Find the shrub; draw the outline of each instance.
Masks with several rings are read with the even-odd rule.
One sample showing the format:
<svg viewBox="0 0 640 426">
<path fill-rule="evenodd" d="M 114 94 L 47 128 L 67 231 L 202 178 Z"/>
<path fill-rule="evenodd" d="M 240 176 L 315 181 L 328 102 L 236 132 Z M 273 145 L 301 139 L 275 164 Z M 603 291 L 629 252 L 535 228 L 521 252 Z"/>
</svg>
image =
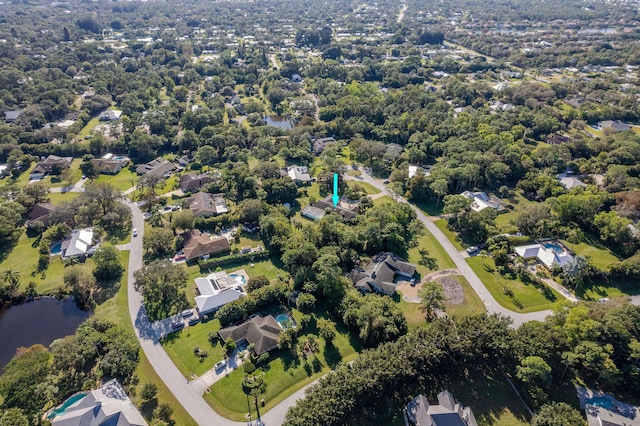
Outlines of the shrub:
<svg viewBox="0 0 640 426">
<path fill-rule="evenodd" d="M 242 254 L 233 254 L 221 257 L 205 260 L 198 261 L 198 264 L 201 270 L 215 269 L 216 267 L 220 267 L 228 264 L 238 262 L 246 259 L 250 259 L 252 261 L 262 260 L 268 258 L 270 254 L 268 250 L 263 250 L 265 251 L 254 253 L 254 252 Z"/>
<path fill-rule="evenodd" d="M 246 362 L 243 364 L 243 368 L 245 372 L 245 373 L 249 374 L 253 373 L 256 369 L 256 367 L 253 363 L 249 361 L 250 362 Z"/>
</svg>

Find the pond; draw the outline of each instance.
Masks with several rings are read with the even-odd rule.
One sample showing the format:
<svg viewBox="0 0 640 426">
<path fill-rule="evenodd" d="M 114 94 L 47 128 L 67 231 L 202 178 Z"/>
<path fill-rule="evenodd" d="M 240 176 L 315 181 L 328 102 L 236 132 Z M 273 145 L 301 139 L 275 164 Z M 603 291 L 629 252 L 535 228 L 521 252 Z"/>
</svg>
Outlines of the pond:
<svg viewBox="0 0 640 426">
<path fill-rule="evenodd" d="M 82 311 L 71 299 L 61 300 L 45 297 L 37 300 L 19 305 L 0 307 L 0 361 L 0 371 L 8 363 L 15 354 L 17 348 L 40 344 L 47 346 L 56 339 L 75 333 L 78 326 L 93 314 L 92 312 Z"/>
<path fill-rule="evenodd" d="M 288 130 L 293 128 L 292 122 L 288 118 L 284 116 L 269 115 L 263 117 L 263 121 L 264 120 L 268 126 L 278 127 L 283 129 Z"/>
</svg>

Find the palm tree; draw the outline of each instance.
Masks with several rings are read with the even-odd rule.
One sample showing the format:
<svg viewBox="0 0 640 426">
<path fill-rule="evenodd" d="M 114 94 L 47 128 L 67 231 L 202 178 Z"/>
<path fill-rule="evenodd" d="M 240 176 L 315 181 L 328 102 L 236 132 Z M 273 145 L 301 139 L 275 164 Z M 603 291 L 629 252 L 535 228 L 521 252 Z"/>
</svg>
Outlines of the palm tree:
<svg viewBox="0 0 640 426">
<path fill-rule="evenodd" d="M 16 287 L 19 285 L 20 281 L 20 274 L 18 271 L 14 271 L 14 270 L 9 269 L 4 271 L 3 276 L 3 281 L 6 283 L 10 284 L 11 287 Z"/>
</svg>

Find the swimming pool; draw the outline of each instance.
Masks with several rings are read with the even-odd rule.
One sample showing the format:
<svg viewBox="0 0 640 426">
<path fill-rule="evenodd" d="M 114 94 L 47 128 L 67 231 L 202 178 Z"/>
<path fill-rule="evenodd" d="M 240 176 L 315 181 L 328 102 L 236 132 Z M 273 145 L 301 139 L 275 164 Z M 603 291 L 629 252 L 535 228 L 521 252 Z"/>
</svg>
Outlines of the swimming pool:
<svg viewBox="0 0 640 426">
<path fill-rule="evenodd" d="M 546 249 L 552 250 L 557 253 L 560 253 L 564 251 L 564 248 L 557 243 L 552 242 L 548 242 L 543 244 Z"/>
<path fill-rule="evenodd" d="M 50 253 L 52 255 L 59 255 L 61 252 L 61 248 L 62 242 L 60 241 L 56 241 L 51 244 Z"/>
<path fill-rule="evenodd" d="M 120 160 L 120 161 L 125 159 L 127 157 L 121 156 L 117 156 L 113 157 L 113 160 Z"/>
<path fill-rule="evenodd" d="M 79 393 L 72 396 L 68 399 L 59 407 L 53 410 L 47 417 L 48 419 L 52 419 L 57 416 L 65 413 L 67 408 L 74 404 L 85 397 L 87 395 L 84 393 Z"/>
<path fill-rule="evenodd" d="M 284 330 L 285 329 L 295 326 L 295 323 L 293 319 L 290 315 L 285 313 L 281 313 L 276 316 L 275 317 L 276 320 Z"/>
<path fill-rule="evenodd" d="M 586 405 L 587 404 L 592 405 L 594 406 L 603 408 L 608 410 L 612 410 L 616 407 L 615 406 L 611 400 L 605 397 L 595 397 L 584 401 Z"/>
<path fill-rule="evenodd" d="M 229 274 L 228 276 L 233 278 L 239 285 L 244 285 L 246 284 L 246 280 L 245 276 L 238 274 Z"/>
</svg>

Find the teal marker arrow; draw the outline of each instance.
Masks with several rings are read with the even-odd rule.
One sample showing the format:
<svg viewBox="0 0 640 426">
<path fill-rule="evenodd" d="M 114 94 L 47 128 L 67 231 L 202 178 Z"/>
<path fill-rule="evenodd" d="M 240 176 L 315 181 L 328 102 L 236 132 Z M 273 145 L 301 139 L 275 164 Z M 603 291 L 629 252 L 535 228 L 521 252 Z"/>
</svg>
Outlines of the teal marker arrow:
<svg viewBox="0 0 640 426">
<path fill-rule="evenodd" d="M 332 198 L 334 206 L 335 207 L 336 207 L 339 201 L 338 188 L 338 174 L 336 173 L 334 173 L 334 189 Z"/>
</svg>

